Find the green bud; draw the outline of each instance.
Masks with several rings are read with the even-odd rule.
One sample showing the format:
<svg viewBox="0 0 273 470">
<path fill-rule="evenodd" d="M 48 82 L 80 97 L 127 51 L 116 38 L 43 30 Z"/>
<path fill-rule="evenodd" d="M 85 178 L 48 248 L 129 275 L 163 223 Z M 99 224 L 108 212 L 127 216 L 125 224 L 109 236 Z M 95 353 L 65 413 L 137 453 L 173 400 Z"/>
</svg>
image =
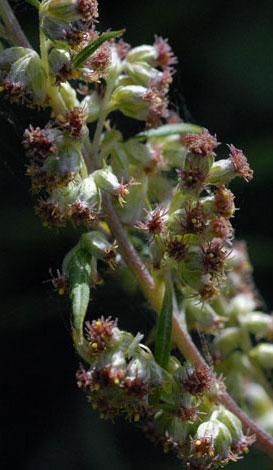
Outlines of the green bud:
<svg viewBox="0 0 273 470">
<path fill-rule="evenodd" d="M 27 56 L 32 56 L 33 51 L 31 49 L 20 47 L 11 47 L 0 51 L 0 68 L 4 68 L 9 67 L 16 61 L 21 58 L 23 58 Z"/>
<path fill-rule="evenodd" d="M 261 343 L 252 349 L 250 353 L 250 357 L 258 361 L 259 364 L 264 368 L 272 369 L 273 367 L 273 344 L 263 343 Z"/>
<path fill-rule="evenodd" d="M 243 293 L 241 293 L 232 298 L 229 304 L 228 315 L 234 317 L 238 317 L 236 316 L 242 315 L 242 316 L 250 312 L 254 309 L 256 305 L 252 295 L 250 295 Z"/>
<path fill-rule="evenodd" d="M 61 140 L 56 142 L 58 150 L 58 158 L 57 162 L 59 171 L 62 176 L 68 173 L 75 173 L 79 171 L 82 165 L 83 158 L 81 152 L 80 147 L 80 143 L 70 138 L 66 137 Z"/>
<path fill-rule="evenodd" d="M 87 203 L 92 206 L 92 205 L 97 203 L 99 198 L 98 189 L 93 177 L 93 175 L 90 175 L 82 181 L 78 188 L 78 198 L 82 201 Z"/>
<path fill-rule="evenodd" d="M 144 62 L 140 63 L 132 64 L 127 64 L 127 65 L 125 69 L 126 71 L 129 75 L 130 81 L 130 85 L 140 85 L 146 87 L 147 87 L 149 82 L 152 80 L 156 79 L 160 79 L 160 78 L 163 74 L 156 69 L 151 67 L 151 66 Z"/>
<path fill-rule="evenodd" d="M 156 50 L 153 46 L 147 45 L 143 45 L 134 48 L 130 50 L 126 58 L 126 62 L 130 63 L 130 64 L 134 63 L 138 63 L 147 62 L 147 63 L 154 62 L 156 59 L 158 54 Z"/>
<path fill-rule="evenodd" d="M 97 92 L 95 91 L 90 95 L 86 96 L 81 102 L 81 106 L 85 109 L 87 117 L 87 122 L 92 122 L 98 119 L 101 107 L 101 100 Z"/>
<path fill-rule="evenodd" d="M 225 160 L 220 160 L 214 163 L 211 168 L 210 171 L 208 178 L 206 179 L 206 183 L 218 185 L 224 185 L 229 183 L 236 175 L 235 169 L 233 164 L 231 160 L 229 159 L 223 159 Z"/>
<path fill-rule="evenodd" d="M 124 148 L 126 151 L 129 157 L 130 161 L 138 166 L 145 167 L 149 165 L 151 158 L 151 154 L 148 147 L 145 144 L 138 142 L 134 139 L 129 139 L 128 141 L 124 143 Z"/>
<path fill-rule="evenodd" d="M 108 242 L 104 234 L 100 232 L 96 231 L 91 231 L 93 232 L 84 233 L 81 237 L 80 245 L 91 255 L 101 260 L 111 263 L 115 263 L 115 259 L 116 255 L 114 249 L 115 251 L 115 246 Z"/>
<path fill-rule="evenodd" d="M 20 83 L 26 88 L 30 89 L 35 99 L 40 103 L 45 101 L 46 95 L 46 73 L 42 65 L 42 63 L 38 55 L 35 51 L 29 50 L 29 52 L 20 58 L 15 61 L 12 65 L 9 73 L 6 78 L 6 79 L 11 81 L 15 83 Z"/>
<path fill-rule="evenodd" d="M 232 438 L 230 433 L 227 427 L 221 422 L 216 419 L 202 423 L 198 428 L 195 441 L 195 448 L 198 454 L 198 440 L 202 440 L 204 438 L 211 440 L 211 444 L 212 450 L 208 453 L 212 457 L 215 455 L 216 458 L 225 459 L 229 455 L 230 447 L 232 442 Z"/>
<path fill-rule="evenodd" d="M 242 424 L 240 420 L 231 412 L 224 407 L 222 405 L 217 411 L 217 417 L 216 415 L 217 420 L 223 423 L 228 429 L 231 435 L 232 439 L 232 445 L 236 445 L 237 444 L 241 441 L 243 440 L 244 436 L 242 428 Z"/>
<path fill-rule="evenodd" d="M 58 48 L 53 48 L 50 53 L 48 61 L 50 69 L 55 73 L 53 74 L 58 74 L 60 70 L 64 65 L 69 64 L 70 64 L 71 61 L 69 52 L 64 49 Z"/>
<path fill-rule="evenodd" d="M 147 88 L 142 86 L 132 85 L 128 85 L 130 86 L 118 87 L 113 93 L 109 107 L 109 112 L 115 110 L 119 109 L 123 114 L 134 119 L 141 120 L 146 120 L 148 116 L 149 112 L 149 104 L 141 98 L 147 93 Z"/>
<path fill-rule="evenodd" d="M 96 171 L 92 173 L 95 183 L 97 184 L 98 188 L 104 191 L 112 191 L 117 190 L 120 185 L 117 178 L 114 174 L 109 167 L 108 167 Z"/>
<path fill-rule="evenodd" d="M 73 110 L 74 108 L 79 106 L 80 104 L 77 98 L 77 95 L 75 90 L 70 84 L 67 80 L 66 82 L 60 83 L 59 87 L 59 91 L 64 101 L 66 106 L 69 110 Z"/>
<path fill-rule="evenodd" d="M 272 316 L 269 315 L 262 312 L 258 312 L 254 311 L 256 312 L 251 312 L 243 316 L 242 315 L 241 321 L 249 332 L 256 335 L 265 337 L 272 333 L 273 329 L 273 321 Z"/>
<path fill-rule="evenodd" d="M 78 0 L 46 0 L 41 7 L 41 13 L 47 16 L 51 16 L 65 22 L 73 21 L 81 18 L 80 10 L 79 12 L 78 7 Z"/>
<path fill-rule="evenodd" d="M 272 402 L 270 398 L 267 394 L 262 386 L 257 383 L 251 382 L 246 384 L 244 393 L 250 410 L 253 416 L 257 418 L 267 413 L 269 413 L 273 416 Z"/>
<path fill-rule="evenodd" d="M 185 302 L 186 313 L 188 324 L 193 327 L 206 331 L 213 331 L 214 327 L 216 330 L 221 324 L 226 319 L 217 315 L 217 314 L 210 304 L 202 304 L 189 300 Z"/>
<path fill-rule="evenodd" d="M 214 345 L 216 349 L 220 351 L 223 356 L 227 356 L 241 344 L 241 329 L 237 327 L 229 327 L 224 329 L 215 337 L 214 341 Z"/>
</svg>

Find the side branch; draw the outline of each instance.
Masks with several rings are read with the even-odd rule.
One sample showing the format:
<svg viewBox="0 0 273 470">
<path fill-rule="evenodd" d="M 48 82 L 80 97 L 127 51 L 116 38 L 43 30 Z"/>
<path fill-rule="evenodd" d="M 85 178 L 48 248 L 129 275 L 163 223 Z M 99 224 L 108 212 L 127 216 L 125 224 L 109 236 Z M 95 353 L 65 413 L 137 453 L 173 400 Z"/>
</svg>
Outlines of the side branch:
<svg viewBox="0 0 273 470">
<path fill-rule="evenodd" d="M 136 277 L 145 295 L 152 305 L 155 310 L 159 313 L 161 306 L 161 296 L 157 296 L 155 284 L 153 279 L 131 243 L 128 239 L 126 232 L 118 218 L 115 212 L 108 196 L 104 196 L 103 201 L 103 209 L 109 226 L 118 243 L 120 252 L 128 265 Z M 224 405 L 240 419 L 246 432 L 248 432 L 256 435 L 256 445 L 273 459 L 273 438 L 257 426 L 240 408 L 228 393 L 224 393 L 218 396 L 220 402 Z M 193 342 L 189 334 L 181 325 L 178 318 L 177 309 L 175 304 L 173 318 L 173 338 L 178 348 L 185 357 L 193 363 L 208 367 L 206 362 Z"/>
</svg>

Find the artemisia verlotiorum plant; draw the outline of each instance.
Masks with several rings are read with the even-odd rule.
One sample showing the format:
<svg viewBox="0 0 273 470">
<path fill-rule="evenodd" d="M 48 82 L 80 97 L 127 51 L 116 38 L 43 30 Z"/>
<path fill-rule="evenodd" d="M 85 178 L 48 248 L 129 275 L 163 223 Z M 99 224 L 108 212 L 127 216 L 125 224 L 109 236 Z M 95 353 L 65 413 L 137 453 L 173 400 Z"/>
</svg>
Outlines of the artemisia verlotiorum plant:
<svg viewBox="0 0 273 470">
<path fill-rule="evenodd" d="M 39 11 L 40 55 L 30 47 L 19 29 L 14 27 L 15 19 L 8 3 L 4 0 L 0 9 L 3 36 L 14 45 L 2 49 L 0 56 L 0 88 L 2 96 L 16 103 L 24 103 L 27 107 L 51 108 L 51 120 L 42 128 L 29 126 L 22 137 L 27 157 L 27 171 L 36 200 L 36 211 L 45 227 L 64 227 L 68 224 L 81 227 L 79 241 L 65 256 L 61 270 L 52 282 L 60 294 L 68 294 L 72 303 L 72 336 L 76 350 L 82 362 L 77 373 L 78 384 L 86 393 L 93 407 L 99 409 L 102 419 L 122 414 L 139 424 L 150 439 L 161 444 L 165 452 L 172 451 L 190 469 L 216 468 L 238 459 L 257 438 L 257 443 L 272 455 L 272 439 L 249 419 L 227 393 L 226 387 L 245 410 L 268 432 L 272 432 L 273 395 L 262 370 L 273 367 L 273 345 L 266 342 L 273 334 L 272 317 L 260 311 L 251 280 L 251 268 L 243 242 L 233 243 L 234 231 L 231 222 L 235 212 L 234 194 L 225 186 L 238 175 L 248 182 L 254 175 L 243 152 L 232 145 L 226 145 L 227 159 L 217 159 L 218 141 L 207 129 L 183 122 L 179 115 L 169 109 L 168 94 L 177 61 L 167 40 L 156 36 L 153 44 L 131 48 L 121 37 L 123 31 L 99 33 L 97 29 L 99 12 L 96 0 L 30 0 Z M 90 293 L 103 280 L 99 270 L 103 262 L 113 271 L 121 266 L 131 270 L 155 311 L 159 314 L 154 353 L 142 342 L 143 334 L 133 335 L 118 328 L 117 320 L 105 317 L 85 323 Z M 143 131 L 126 140 L 115 123 L 115 111 L 142 122 Z M 208 367 L 188 333 L 195 330 L 210 337 L 214 367 Z M 184 358 L 183 362 L 170 355 L 172 344 L 177 345 Z"/>
</svg>

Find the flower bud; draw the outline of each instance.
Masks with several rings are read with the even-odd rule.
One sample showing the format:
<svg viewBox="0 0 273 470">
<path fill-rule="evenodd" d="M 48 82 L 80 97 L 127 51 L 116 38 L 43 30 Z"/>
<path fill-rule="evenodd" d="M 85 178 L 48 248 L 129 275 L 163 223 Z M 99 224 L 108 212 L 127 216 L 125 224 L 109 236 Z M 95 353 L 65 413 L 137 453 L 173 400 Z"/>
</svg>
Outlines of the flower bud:
<svg viewBox="0 0 273 470">
<path fill-rule="evenodd" d="M 32 56 L 32 50 L 27 48 L 19 47 L 12 47 L 1 50 L 0 55 L 0 69 L 4 69 L 8 68 L 16 61 L 21 58 L 25 57 L 29 55 Z"/>
<path fill-rule="evenodd" d="M 101 107 L 101 100 L 97 92 L 95 90 L 91 95 L 87 95 L 81 102 L 81 106 L 85 109 L 87 118 L 86 121 L 88 122 L 92 122 L 98 119 Z"/>
<path fill-rule="evenodd" d="M 216 459 L 222 460 L 226 459 L 229 455 L 230 447 L 232 442 L 232 438 L 230 433 L 227 427 L 222 423 L 216 419 L 202 423 L 199 427 L 198 427 L 195 440 L 193 442 L 193 447 L 197 454 L 200 458 L 207 455 L 210 457 L 214 457 L 214 455 Z"/>
<path fill-rule="evenodd" d="M 254 300 L 252 295 L 250 295 L 247 293 L 241 293 L 233 297 L 229 303 L 228 314 L 229 316 L 236 317 L 240 315 L 244 315 L 250 312 L 255 308 L 256 304 Z"/>
<path fill-rule="evenodd" d="M 273 367 L 273 344 L 263 343 L 261 343 L 252 349 L 250 353 L 250 357 L 258 361 L 259 364 L 264 368 L 272 369 Z"/>
<path fill-rule="evenodd" d="M 258 418 L 267 413 L 269 413 L 272 415 L 273 410 L 272 409 L 272 402 L 270 398 L 264 389 L 260 384 L 252 382 L 248 382 L 245 386 L 244 395 L 253 416 Z"/>
<path fill-rule="evenodd" d="M 273 333 L 273 318 L 269 315 L 262 312 L 258 312 L 254 311 L 256 312 L 251 312 L 245 315 L 243 315 L 241 320 L 244 325 L 249 332 L 256 335 L 260 337 L 266 337 Z"/>
<path fill-rule="evenodd" d="M 134 119 L 146 121 L 149 113 L 149 104 L 143 98 L 148 89 L 142 86 L 132 85 L 128 85 L 130 86 L 118 87 L 113 93 L 109 107 L 111 111 L 118 109 L 125 115 Z"/>
<path fill-rule="evenodd" d="M 66 137 L 61 140 L 56 142 L 58 150 L 58 158 L 57 163 L 58 169 L 61 175 L 64 175 L 68 173 L 77 173 L 80 169 L 82 165 L 83 157 L 81 153 L 80 147 L 80 143 L 70 138 Z"/>
<path fill-rule="evenodd" d="M 59 91 L 63 99 L 68 110 L 72 110 L 77 107 L 79 107 L 79 101 L 78 101 L 76 92 L 73 87 L 72 87 L 68 81 L 59 84 Z"/>
<path fill-rule="evenodd" d="M 223 159 L 225 160 L 220 160 L 214 163 L 210 170 L 209 176 L 207 177 L 206 182 L 207 183 L 217 185 L 224 185 L 229 183 L 236 175 L 236 173 L 234 167 L 232 163 L 229 159 Z"/>
<path fill-rule="evenodd" d="M 94 180 L 93 175 L 90 175 L 82 181 L 78 188 L 78 196 L 79 200 L 83 201 L 89 204 L 90 205 L 92 205 L 98 202 L 99 195 L 97 186 Z"/>
<path fill-rule="evenodd" d="M 92 175 L 96 184 L 97 184 L 98 188 L 104 191 L 113 191 L 117 190 L 120 185 L 117 178 L 114 174 L 109 167 L 107 167 L 102 169 L 95 171 Z"/>
<path fill-rule="evenodd" d="M 115 249 L 118 247 L 114 244 L 109 243 L 103 233 L 95 231 L 84 233 L 81 237 L 81 246 L 86 250 L 93 256 L 106 262 L 110 265 L 110 267 L 114 268 L 116 263 L 116 256 Z"/>
<path fill-rule="evenodd" d="M 46 74 L 41 61 L 37 53 L 33 50 L 29 50 L 29 52 L 18 59 L 12 64 L 10 71 L 5 79 L 15 84 L 18 83 L 29 89 L 33 95 L 34 99 L 41 103 L 45 102 L 46 94 Z"/>
<path fill-rule="evenodd" d="M 97 0 L 46 0 L 41 7 L 41 13 L 47 16 L 51 16 L 55 18 L 59 19 L 65 22 L 73 21 L 79 19 L 83 20 L 90 21 L 94 18 L 98 17 Z"/>
<path fill-rule="evenodd" d="M 218 316 L 214 309 L 208 304 L 202 305 L 199 301 L 199 303 L 191 301 L 186 301 L 186 312 L 187 320 L 190 326 L 199 330 L 213 333 L 216 329 L 216 332 L 223 324 L 225 318 Z"/>
<path fill-rule="evenodd" d="M 134 85 L 140 85 L 146 87 L 147 87 L 150 81 L 153 80 L 157 79 L 160 77 L 162 77 L 163 73 L 152 67 L 143 61 L 142 63 L 130 64 L 127 65 L 125 69 L 129 76 L 129 81 L 131 82 L 127 84 Z"/>
<path fill-rule="evenodd" d="M 64 66 L 69 65 L 71 64 L 70 56 L 69 52 L 64 49 L 58 48 L 53 48 L 50 53 L 48 61 L 50 69 L 53 71 L 56 76 Z"/>
<path fill-rule="evenodd" d="M 140 63 L 145 62 L 150 63 L 156 60 L 157 54 L 157 52 L 154 46 L 147 45 L 143 45 L 134 48 L 130 50 L 126 57 L 126 62 L 128 62 L 131 64 L 136 63 Z"/>
<path fill-rule="evenodd" d="M 236 327 L 227 327 L 229 328 L 225 328 L 215 337 L 214 341 L 214 345 L 216 349 L 220 351 L 223 356 L 227 356 L 241 344 L 241 332 L 240 328 Z"/>
<path fill-rule="evenodd" d="M 220 406 L 216 413 L 215 418 L 219 421 L 223 423 L 228 429 L 231 435 L 232 439 L 232 445 L 236 445 L 241 441 L 243 440 L 244 436 L 242 428 L 242 424 L 238 417 L 224 407 Z"/>
</svg>

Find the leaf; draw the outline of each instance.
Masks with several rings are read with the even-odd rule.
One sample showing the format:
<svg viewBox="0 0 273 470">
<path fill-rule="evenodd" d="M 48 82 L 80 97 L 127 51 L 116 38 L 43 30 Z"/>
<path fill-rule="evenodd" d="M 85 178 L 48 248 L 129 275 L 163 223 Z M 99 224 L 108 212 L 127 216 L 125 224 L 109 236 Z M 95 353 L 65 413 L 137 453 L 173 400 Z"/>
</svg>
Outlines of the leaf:
<svg viewBox="0 0 273 470">
<path fill-rule="evenodd" d="M 156 340 L 155 345 L 155 358 L 157 362 L 161 367 L 166 369 L 169 361 L 171 348 L 172 330 L 172 323 L 173 301 L 172 286 L 169 280 L 165 280 L 165 292 L 162 306 L 158 321 L 157 328 Z"/>
<path fill-rule="evenodd" d="M 125 31 L 125 29 L 121 29 L 123 30 L 107 32 L 103 34 L 100 36 L 76 55 L 72 61 L 72 66 L 77 69 L 78 68 L 90 58 L 94 53 L 104 42 L 121 34 Z"/>
<path fill-rule="evenodd" d="M 77 249 L 71 258 L 68 269 L 70 285 L 72 304 L 73 323 L 76 331 L 81 340 L 83 337 L 83 325 L 90 297 L 90 284 L 91 262 L 91 257 L 84 249 Z"/>
<path fill-rule="evenodd" d="M 202 132 L 203 128 L 197 125 L 189 123 L 180 123 L 178 124 L 169 124 L 163 125 L 155 129 L 149 129 L 148 131 L 142 132 L 136 135 L 135 138 L 136 139 L 142 140 L 151 138 L 164 137 L 171 135 L 189 133 L 196 133 L 198 134 Z"/>
<path fill-rule="evenodd" d="M 33 6 L 37 8 L 38 9 L 40 8 L 40 4 L 39 0 L 26 0 L 27 2 L 28 3 Z"/>
</svg>

